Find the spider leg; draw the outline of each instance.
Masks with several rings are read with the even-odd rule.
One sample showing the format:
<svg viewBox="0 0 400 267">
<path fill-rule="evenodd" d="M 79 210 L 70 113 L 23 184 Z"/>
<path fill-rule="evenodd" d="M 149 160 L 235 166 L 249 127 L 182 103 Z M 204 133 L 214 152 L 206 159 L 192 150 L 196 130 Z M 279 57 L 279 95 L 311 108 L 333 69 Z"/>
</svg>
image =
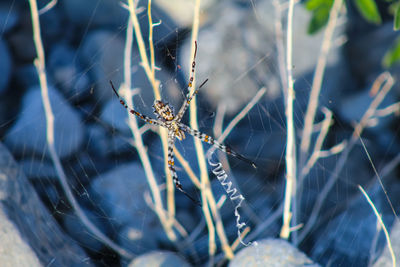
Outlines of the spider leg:
<svg viewBox="0 0 400 267">
<path fill-rule="evenodd" d="M 192 63 L 191 76 L 190 74 L 189 82 L 187 88 L 188 93 L 187 93 L 185 102 L 184 103 L 180 109 L 176 117 L 175 116 L 175 121 L 177 121 L 179 122 L 183 116 L 186 110 L 194 96 L 198 93 L 199 89 L 209 80 L 207 79 L 191 94 L 190 95 L 191 89 L 193 84 L 194 76 L 196 61 L 195 62 L 197 51 L 197 41 L 195 41 L 195 48 L 194 55 Z"/>
<path fill-rule="evenodd" d="M 184 194 L 197 205 L 201 206 L 200 202 L 196 200 L 187 193 L 183 188 L 178 178 L 174 165 L 174 160 L 173 149 L 175 137 L 175 133 L 171 131 L 169 131 L 168 136 L 168 166 L 173 179 L 173 181 L 175 184 L 176 188 Z"/>
<path fill-rule="evenodd" d="M 184 103 L 178 113 L 176 117 L 175 116 L 175 121 L 177 121 L 179 122 L 182 118 L 189 105 L 193 98 L 198 93 L 200 88 L 209 80 L 207 78 L 192 94 L 191 96 L 190 93 L 190 88 L 188 88 L 189 91 L 186 97 L 186 99 Z"/>
<path fill-rule="evenodd" d="M 144 121 L 150 124 L 158 125 L 159 126 L 166 127 L 164 123 L 160 121 L 156 120 L 154 120 L 132 109 L 128 107 L 128 106 L 124 100 L 120 97 L 111 80 L 110 82 L 111 86 L 114 92 L 119 99 L 120 102 L 122 106 L 128 110 L 131 114 L 135 115 Z"/>
<path fill-rule="evenodd" d="M 246 158 L 240 154 L 234 151 L 229 147 L 220 143 L 210 136 L 193 129 L 181 123 L 180 122 L 179 127 L 179 128 L 185 132 L 195 137 L 200 139 L 200 140 L 209 144 L 219 149 L 223 152 L 234 157 L 243 161 L 251 165 L 255 168 L 257 168 L 256 164 L 252 161 Z"/>
</svg>

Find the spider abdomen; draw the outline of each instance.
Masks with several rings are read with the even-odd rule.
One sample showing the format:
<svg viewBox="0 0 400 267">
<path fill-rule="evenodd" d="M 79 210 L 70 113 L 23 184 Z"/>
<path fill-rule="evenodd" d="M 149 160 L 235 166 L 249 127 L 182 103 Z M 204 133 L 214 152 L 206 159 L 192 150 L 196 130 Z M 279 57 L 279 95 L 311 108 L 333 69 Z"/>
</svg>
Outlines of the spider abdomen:
<svg viewBox="0 0 400 267">
<path fill-rule="evenodd" d="M 165 121 L 172 121 L 175 117 L 173 109 L 168 103 L 165 103 L 159 100 L 156 100 L 153 105 L 154 112 L 157 117 Z"/>
</svg>

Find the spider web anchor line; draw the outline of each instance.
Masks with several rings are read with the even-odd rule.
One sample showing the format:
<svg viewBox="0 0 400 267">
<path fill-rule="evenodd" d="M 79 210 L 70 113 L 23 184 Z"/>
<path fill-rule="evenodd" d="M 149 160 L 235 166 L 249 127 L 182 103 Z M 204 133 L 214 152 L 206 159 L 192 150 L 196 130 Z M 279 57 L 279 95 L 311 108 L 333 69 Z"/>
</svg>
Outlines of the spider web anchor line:
<svg viewBox="0 0 400 267">
<path fill-rule="evenodd" d="M 241 217 L 239 211 L 238 211 L 242 204 L 245 199 L 233 185 L 232 187 L 232 182 L 223 168 L 221 163 L 217 161 L 218 163 L 212 162 L 212 155 L 214 155 L 213 151 L 209 150 L 206 155 L 208 163 L 212 168 L 212 172 L 217 178 L 232 202 L 235 204 L 234 212 L 236 219 L 236 225 L 238 238 L 241 244 L 245 246 L 250 246 L 253 242 L 244 243 L 242 238 L 242 234 L 241 229 L 246 226 L 246 222 L 240 222 Z"/>
</svg>

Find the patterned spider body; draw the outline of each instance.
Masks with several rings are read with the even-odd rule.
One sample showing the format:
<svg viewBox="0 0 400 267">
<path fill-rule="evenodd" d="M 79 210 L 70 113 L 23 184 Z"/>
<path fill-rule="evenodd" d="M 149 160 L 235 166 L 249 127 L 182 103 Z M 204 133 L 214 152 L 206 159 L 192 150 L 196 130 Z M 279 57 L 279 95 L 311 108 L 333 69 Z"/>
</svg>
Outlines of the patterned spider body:
<svg viewBox="0 0 400 267">
<path fill-rule="evenodd" d="M 166 127 L 169 131 L 174 133 L 175 135 L 179 140 L 184 140 L 185 136 L 184 132 L 180 129 L 174 113 L 174 109 L 167 103 L 165 103 L 159 100 L 155 100 L 155 101 L 153 105 L 154 113 L 157 117 L 160 120 L 164 122 Z"/>
<path fill-rule="evenodd" d="M 168 121 L 172 121 L 175 117 L 173 108 L 167 103 L 165 103 L 159 100 L 155 100 L 153 106 L 154 113 L 157 117 L 159 119 L 165 122 Z"/>
<path fill-rule="evenodd" d="M 189 134 L 213 146 L 230 155 L 248 163 L 255 167 L 256 167 L 254 163 L 231 149 L 215 140 L 210 136 L 200 132 L 180 122 L 192 99 L 197 94 L 199 90 L 207 81 L 207 79 L 196 89 L 191 94 L 191 89 L 193 85 L 195 66 L 195 60 L 197 49 L 197 42 L 195 42 L 195 51 L 192 64 L 191 74 L 187 88 L 186 102 L 184 102 L 177 115 L 174 114 L 174 110 L 170 105 L 159 100 L 156 100 L 153 105 L 154 113 L 158 119 L 156 120 L 146 116 L 128 107 L 124 100 L 119 95 L 117 91 L 114 87 L 111 81 L 109 81 L 114 92 L 118 97 L 122 106 L 128 110 L 132 114 L 138 117 L 147 123 L 163 127 L 168 130 L 168 166 L 177 189 L 179 190 L 196 203 L 199 203 L 195 200 L 183 190 L 182 186 L 178 178 L 174 165 L 174 157 L 173 150 L 175 138 L 181 140 L 185 138 L 185 133 Z"/>
</svg>

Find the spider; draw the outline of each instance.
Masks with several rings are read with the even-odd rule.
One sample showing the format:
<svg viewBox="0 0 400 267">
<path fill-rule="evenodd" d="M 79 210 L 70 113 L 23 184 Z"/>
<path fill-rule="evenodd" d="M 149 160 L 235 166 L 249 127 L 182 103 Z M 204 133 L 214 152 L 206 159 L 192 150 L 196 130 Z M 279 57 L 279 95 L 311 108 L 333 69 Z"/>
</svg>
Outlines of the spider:
<svg viewBox="0 0 400 267">
<path fill-rule="evenodd" d="M 174 182 L 177 189 L 184 194 L 195 203 L 199 204 L 198 201 L 194 200 L 183 188 L 178 178 L 174 165 L 174 157 L 173 150 L 175 139 L 183 140 L 185 137 L 185 133 L 189 134 L 217 148 L 225 153 L 250 164 L 256 169 L 255 163 L 234 151 L 229 147 L 220 143 L 210 136 L 200 132 L 180 122 L 192 99 L 204 85 L 208 80 L 207 78 L 191 95 L 190 93 L 193 83 L 196 62 L 195 62 L 197 50 L 197 43 L 195 40 L 195 50 L 191 68 L 191 74 L 187 88 L 188 92 L 186 96 L 186 101 L 184 102 L 177 115 L 175 116 L 173 108 L 170 105 L 159 100 L 155 100 L 153 106 L 153 111 L 157 118 L 158 119 L 152 119 L 128 107 L 124 100 L 120 97 L 111 80 L 110 82 L 111 86 L 122 106 L 132 114 L 135 115 L 147 123 L 152 124 L 166 128 L 168 131 L 168 166 Z"/>
</svg>

